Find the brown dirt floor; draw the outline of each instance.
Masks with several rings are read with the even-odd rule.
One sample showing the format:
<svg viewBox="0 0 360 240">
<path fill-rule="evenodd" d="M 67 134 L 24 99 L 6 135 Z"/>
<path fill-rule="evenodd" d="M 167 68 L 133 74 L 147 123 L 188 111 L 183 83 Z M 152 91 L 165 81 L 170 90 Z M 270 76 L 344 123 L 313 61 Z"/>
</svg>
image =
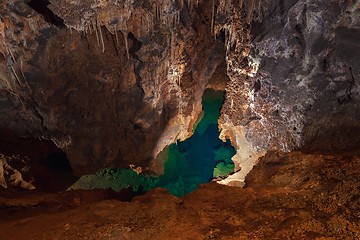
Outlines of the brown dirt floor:
<svg viewBox="0 0 360 240">
<path fill-rule="evenodd" d="M 247 185 L 244 189 L 232 187 L 221 186 L 215 183 L 205 184 L 198 190 L 180 199 L 168 194 L 162 189 L 155 189 L 142 196 L 135 197 L 129 202 L 119 200 L 121 196 L 102 190 L 86 191 L 78 191 L 28 196 L 24 198 L 8 199 L 0 198 L 0 239 L 132 239 L 136 240 L 147 239 L 296 239 L 360 239 L 360 154 L 356 153 L 329 154 L 279 153 L 273 152 L 266 155 L 247 177 Z"/>
</svg>

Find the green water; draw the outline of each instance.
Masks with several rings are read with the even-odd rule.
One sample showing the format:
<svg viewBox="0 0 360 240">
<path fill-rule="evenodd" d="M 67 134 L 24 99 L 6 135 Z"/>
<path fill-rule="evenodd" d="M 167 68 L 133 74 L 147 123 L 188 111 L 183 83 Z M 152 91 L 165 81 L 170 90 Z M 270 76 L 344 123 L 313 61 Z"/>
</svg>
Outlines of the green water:
<svg viewBox="0 0 360 240">
<path fill-rule="evenodd" d="M 224 92 L 207 89 L 204 93 L 202 102 L 203 104 L 203 112 L 201 120 L 198 123 L 192 136 L 188 139 L 182 142 L 178 142 L 170 145 L 161 153 L 162 157 L 166 159 L 164 167 L 164 174 L 158 178 L 140 175 L 130 169 L 106 169 L 95 174 L 83 176 L 71 187 L 76 189 L 111 188 L 116 191 L 132 186 L 133 190 L 140 193 L 158 187 L 166 188 L 171 194 L 181 197 L 192 191 L 196 190 L 199 184 L 205 183 L 210 181 L 214 178 L 225 176 L 234 171 L 234 166 L 231 157 L 235 154 L 235 150 L 228 141 L 224 143 L 218 138 L 219 134 L 217 121 L 220 115 L 220 111 L 224 98 Z"/>
</svg>

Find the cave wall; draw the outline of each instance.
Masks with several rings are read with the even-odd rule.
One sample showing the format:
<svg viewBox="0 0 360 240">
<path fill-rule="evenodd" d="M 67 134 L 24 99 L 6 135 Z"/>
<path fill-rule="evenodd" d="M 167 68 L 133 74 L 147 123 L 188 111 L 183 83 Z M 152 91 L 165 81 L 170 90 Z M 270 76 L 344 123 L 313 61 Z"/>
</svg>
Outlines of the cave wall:
<svg viewBox="0 0 360 240">
<path fill-rule="evenodd" d="M 360 48 L 358 37 L 359 27 L 359 1 L 304 1 L 288 0 L 286 1 L 220 1 L 215 23 L 217 31 L 224 30 L 227 37 L 226 48 L 227 72 L 230 80 L 226 88 L 227 93 L 220 121 L 223 138 L 229 137 L 238 151 L 233 159 L 237 164 L 238 172 L 221 183 L 243 186 L 246 175 L 256 163 L 261 155 L 270 150 L 291 151 L 295 149 L 310 151 L 342 151 L 359 145 L 359 105 L 358 70 L 360 66 L 357 56 Z"/>
<path fill-rule="evenodd" d="M 196 3 L 186 4 L 172 1 L 162 2 L 152 1 L 140 3 L 109 1 L 90 1 L 84 2 L 54 1 L 46 7 L 46 11 L 37 12 L 23 1 L 3 1 L 0 30 L 3 41 L 0 51 L 3 59 L 1 63 L 1 101 L 0 129 L 10 129 L 24 136 L 29 135 L 49 139 L 66 152 L 76 174 L 90 173 L 105 167 L 127 167 L 131 164 L 145 168 L 151 167 L 160 173 L 163 167 L 151 161 L 164 147 L 178 139 L 186 139 L 191 133 L 191 126 L 201 111 L 201 97 L 207 83 L 218 66 L 225 63 L 222 40 L 215 40 L 211 35 L 209 17 L 211 9 L 207 3 L 203 3 L 204 13 Z M 23 13 L 14 9 L 21 5 Z M 49 18 L 49 12 L 57 15 Z"/>
<path fill-rule="evenodd" d="M 356 81 L 359 77 L 359 62 L 354 55 L 358 54 L 360 50 L 358 36 L 360 27 L 359 10 L 359 1 L 311 1 L 268 1 L 265 13 L 261 22 L 255 22 L 252 33 L 252 40 L 254 55 L 261 59 L 261 65 L 251 90 L 253 109 L 253 114 L 260 118 L 261 126 L 255 121 L 248 126 L 248 139 L 261 148 L 276 148 L 287 151 L 297 148 L 326 149 L 342 149 L 358 144 L 359 125 L 359 89 Z M 261 132 L 263 137 L 259 138 Z"/>
<path fill-rule="evenodd" d="M 220 77 L 226 82 L 216 84 L 227 91 L 220 119 L 221 139 L 229 138 L 238 151 L 233 159 L 239 172 L 222 182 L 242 185 L 246 175 L 261 156 L 270 150 L 310 149 L 314 150 L 343 149 L 359 142 L 359 100 L 357 80 L 359 76 L 359 1 L 271 0 L 157 1 L 66 1 L 51 1 L 47 8 L 61 20 L 44 17 L 21 0 L 13 2 L 4 0 L 1 4 L 0 36 L 3 40 L 0 46 L 0 128 L 13 130 L 19 133 L 50 139 L 66 152 L 77 174 L 91 172 L 104 167 L 125 167 L 132 163 L 161 173 L 161 166 L 152 160 L 164 147 L 178 139 L 183 140 L 191 134 L 192 125 L 201 111 L 201 96 L 207 83 L 216 83 Z"/>
</svg>

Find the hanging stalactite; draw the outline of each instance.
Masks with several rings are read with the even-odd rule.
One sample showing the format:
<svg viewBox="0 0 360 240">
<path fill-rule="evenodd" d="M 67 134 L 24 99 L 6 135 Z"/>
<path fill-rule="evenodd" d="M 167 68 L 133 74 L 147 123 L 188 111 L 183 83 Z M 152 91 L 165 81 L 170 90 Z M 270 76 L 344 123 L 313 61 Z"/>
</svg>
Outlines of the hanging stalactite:
<svg viewBox="0 0 360 240">
<path fill-rule="evenodd" d="M 117 28 L 115 26 L 114 36 L 115 34 L 116 46 L 118 46 L 119 45 L 119 41 L 117 32 Z"/>
<path fill-rule="evenodd" d="M 130 57 L 128 43 L 127 33 L 123 31 L 122 32 L 124 38 L 125 46 L 126 50 L 127 58 L 130 59 Z"/>
<path fill-rule="evenodd" d="M 215 0 L 212 0 L 212 9 L 211 24 L 211 31 L 214 35 L 214 26 L 215 12 Z"/>
<path fill-rule="evenodd" d="M 98 45 L 100 48 L 100 41 L 97 29 L 97 26 L 95 21 L 92 21 L 92 25 L 95 32 Z"/>
<path fill-rule="evenodd" d="M 105 46 L 103 37 L 102 32 L 101 26 L 98 21 L 97 19 L 97 25 L 99 33 L 101 43 L 102 49 L 103 54 L 105 51 Z"/>
</svg>

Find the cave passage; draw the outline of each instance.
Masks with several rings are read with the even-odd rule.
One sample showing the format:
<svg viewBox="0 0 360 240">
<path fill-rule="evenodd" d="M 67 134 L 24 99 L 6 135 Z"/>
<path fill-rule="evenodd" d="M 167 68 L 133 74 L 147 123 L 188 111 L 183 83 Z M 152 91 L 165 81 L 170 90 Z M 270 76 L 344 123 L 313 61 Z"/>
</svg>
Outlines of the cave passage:
<svg viewBox="0 0 360 240">
<path fill-rule="evenodd" d="M 193 135 L 185 141 L 172 144 L 165 148 L 159 156 L 165 160 L 164 170 L 164 174 L 158 177 L 147 177 L 137 173 L 130 169 L 106 169 L 96 174 L 88 175 L 81 177 L 70 189 L 112 188 L 113 190 L 118 191 L 127 187 L 132 187 L 135 192 L 142 193 L 154 188 L 159 187 L 165 188 L 172 194 L 176 196 L 181 197 L 197 189 L 199 185 L 210 181 L 215 178 L 226 176 L 234 171 L 234 165 L 231 160 L 232 156 L 236 153 L 229 141 L 223 142 L 219 139 L 218 120 L 220 116 L 220 110 L 224 100 L 224 92 L 206 89 L 203 96 L 203 116 L 196 126 Z"/>
</svg>

